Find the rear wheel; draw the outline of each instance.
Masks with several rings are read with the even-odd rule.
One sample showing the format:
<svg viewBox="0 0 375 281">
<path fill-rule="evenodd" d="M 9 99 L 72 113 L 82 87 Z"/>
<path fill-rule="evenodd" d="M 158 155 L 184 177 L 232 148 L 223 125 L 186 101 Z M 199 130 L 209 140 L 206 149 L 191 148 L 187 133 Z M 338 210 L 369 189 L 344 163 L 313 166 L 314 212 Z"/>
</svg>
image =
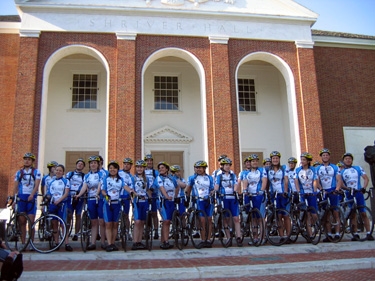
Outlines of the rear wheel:
<svg viewBox="0 0 375 281">
<path fill-rule="evenodd" d="M 31 235 L 31 224 L 30 220 L 27 215 L 23 213 L 20 213 L 15 216 L 7 223 L 6 228 L 5 242 L 7 247 L 12 251 L 20 251 L 18 252 L 24 251 L 27 247 L 30 241 Z M 23 244 L 22 242 L 22 233 L 19 221 L 22 220 L 26 222 L 26 227 L 25 240 Z"/>
<path fill-rule="evenodd" d="M 82 215 L 81 222 L 81 234 L 80 238 L 81 242 L 81 247 L 84 253 L 85 252 L 86 252 L 90 242 L 91 238 L 91 221 L 89 217 L 89 215 L 87 211 L 84 211 Z"/>
</svg>

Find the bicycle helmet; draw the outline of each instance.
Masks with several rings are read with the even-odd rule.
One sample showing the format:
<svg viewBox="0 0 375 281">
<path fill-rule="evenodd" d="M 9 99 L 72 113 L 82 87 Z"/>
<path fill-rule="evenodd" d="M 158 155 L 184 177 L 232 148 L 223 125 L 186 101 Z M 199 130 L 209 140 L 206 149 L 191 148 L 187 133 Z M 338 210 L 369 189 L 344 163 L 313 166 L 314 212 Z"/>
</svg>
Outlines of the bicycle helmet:
<svg viewBox="0 0 375 281">
<path fill-rule="evenodd" d="M 271 159 L 269 158 L 265 158 L 262 163 L 263 163 L 264 166 L 267 162 L 271 162 Z"/>
<path fill-rule="evenodd" d="M 222 159 L 227 158 L 227 155 L 223 154 L 224 155 L 220 155 L 218 159 L 218 161 L 219 163 Z"/>
<path fill-rule="evenodd" d="M 159 162 L 157 167 L 158 167 L 159 170 L 160 165 L 164 165 L 169 171 L 170 167 L 170 166 L 167 162 L 163 161 L 161 162 Z"/>
<path fill-rule="evenodd" d="M 137 160 L 135 164 L 136 166 L 140 166 L 145 167 L 147 166 L 147 164 L 144 160 L 140 159 L 141 160 Z"/>
<path fill-rule="evenodd" d="M 259 156 L 256 154 L 252 154 L 246 158 L 248 161 L 257 160 L 255 159 L 259 160 Z"/>
<path fill-rule="evenodd" d="M 321 163 L 319 161 L 315 161 L 313 164 L 314 167 L 319 166 Z"/>
<path fill-rule="evenodd" d="M 202 160 L 198 161 L 194 164 L 195 169 L 196 168 L 198 167 L 202 167 L 206 168 L 208 166 L 207 162 L 206 162 Z"/>
<path fill-rule="evenodd" d="M 347 152 L 343 154 L 342 159 L 343 159 L 348 156 L 352 158 L 353 161 L 354 159 L 353 154 L 348 152 Z"/>
<path fill-rule="evenodd" d="M 133 164 L 133 160 L 130 158 L 125 158 L 123 161 L 123 163 L 126 163 Z"/>
<path fill-rule="evenodd" d="M 144 157 L 144 161 L 145 161 L 149 159 L 153 160 L 153 156 L 150 154 L 146 154 Z"/>
<path fill-rule="evenodd" d="M 301 157 L 303 157 L 307 159 L 308 161 L 312 161 L 313 157 L 310 153 L 306 152 L 305 152 L 301 154 Z"/>
<path fill-rule="evenodd" d="M 28 158 L 33 159 L 31 160 L 36 160 L 36 158 L 34 154 L 29 152 L 27 153 L 25 153 L 23 157 L 23 159 Z"/>
<path fill-rule="evenodd" d="M 78 158 L 76 162 L 76 166 L 78 163 L 78 162 L 82 162 L 84 165 L 84 167 L 86 163 L 85 162 L 83 158 Z"/>
<path fill-rule="evenodd" d="M 272 156 L 277 156 L 281 158 L 281 156 L 280 152 L 276 151 L 272 151 L 270 154 L 270 158 L 274 157 Z"/>
<path fill-rule="evenodd" d="M 220 165 L 222 165 L 227 164 L 232 165 L 232 160 L 229 158 L 227 157 L 220 160 Z"/>
<path fill-rule="evenodd" d="M 295 157 L 291 157 L 288 159 L 288 163 L 297 163 L 297 159 Z"/>
<path fill-rule="evenodd" d="M 97 161 L 99 163 L 100 162 L 100 158 L 98 156 L 94 155 L 95 156 L 90 156 L 88 159 L 88 163 L 92 162 L 93 161 Z"/>
<path fill-rule="evenodd" d="M 180 166 L 178 165 L 172 165 L 170 168 L 171 172 L 176 172 L 181 170 Z"/>
<path fill-rule="evenodd" d="M 337 164 L 337 168 L 338 166 L 339 168 L 344 166 L 344 163 L 341 161 L 340 160 Z"/>
<path fill-rule="evenodd" d="M 47 168 L 55 167 L 59 164 L 55 161 L 51 161 L 47 163 Z"/>
<path fill-rule="evenodd" d="M 324 148 L 320 150 L 319 155 L 320 156 L 322 156 L 323 153 L 328 153 L 330 156 L 331 153 L 329 149 L 325 148 Z"/>
<path fill-rule="evenodd" d="M 107 166 L 108 170 L 111 165 L 115 167 L 115 168 L 119 170 L 119 163 L 117 161 L 113 160 L 109 161 L 109 162 Z"/>
</svg>

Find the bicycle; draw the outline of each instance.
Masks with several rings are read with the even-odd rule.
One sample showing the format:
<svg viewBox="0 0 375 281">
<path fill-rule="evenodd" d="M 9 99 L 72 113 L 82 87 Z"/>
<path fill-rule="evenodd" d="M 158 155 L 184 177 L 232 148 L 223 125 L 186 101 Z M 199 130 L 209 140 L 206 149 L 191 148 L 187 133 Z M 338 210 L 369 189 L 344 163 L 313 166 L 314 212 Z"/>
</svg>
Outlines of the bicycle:
<svg viewBox="0 0 375 281">
<path fill-rule="evenodd" d="M 283 245 L 289 241 L 292 231 L 292 222 L 290 214 L 286 209 L 280 209 L 276 208 L 276 200 L 278 193 L 276 192 L 273 199 L 271 199 L 266 207 L 266 217 L 265 221 L 266 229 L 266 235 L 267 241 L 269 241 L 271 245 L 278 246 Z M 287 227 L 286 223 L 290 223 L 289 227 Z M 285 230 L 290 229 L 290 232 Z"/>
<path fill-rule="evenodd" d="M 206 214 L 204 210 L 197 210 L 197 201 L 205 199 L 195 196 L 191 197 L 187 197 L 185 201 L 188 206 L 185 212 L 181 216 L 181 222 L 183 226 L 183 235 L 188 234 L 193 246 L 197 249 L 201 249 L 204 245 L 207 240 L 207 238 L 209 231 L 208 219 Z M 184 240 L 185 243 L 189 243 L 187 238 L 186 241 Z M 212 245 L 212 243 L 209 244 Z"/>
<path fill-rule="evenodd" d="M 10 213 L 10 218 L 6 225 L 5 243 L 9 250 L 14 251 L 22 252 L 26 249 L 30 241 L 31 237 L 31 222 L 29 218 L 26 213 L 22 212 L 18 212 L 18 202 L 22 200 L 16 194 L 15 197 L 9 196 L 7 199 L 7 207 L 11 207 L 15 202 L 14 207 Z M 19 220 L 26 222 L 26 231 L 23 235 Z"/>
<path fill-rule="evenodd" d="M 64 220 L 58 216 L 54 214 L 49 213 L 49 204 L 50 199 L 44 195 L 43 202 L 39 205 L 42 206 L 42 213 L 40 217 L 35 221 L 32 227 L 32 231 L 38 231 L 39 241 L 34 240 L 30 240 L 31 245 L 37 252 L 44 253 L 50 253 L 54 251 L 59 249 L 64 242 L 67 234 L 67 226 Z M 41 195 L 38 194 L 38 196 L 43 196 Z"/>
<path fill-rule="evenodd" d="M 213 229 L 211 237 L 208 241 L 212 246 L 216 235 L 224 248 L 227 248 L 231 246 L 234 235 L 233 231 L 234 227 L 234 223 L 232 214 L 230 210 L 224 208 L 224 200 L 225 195 L 219 195 L 216 191 L 214 195 L 214 199 L 215 205 L 213 215 L 212 229 Z"/>
<path fill-rule="evenodd" d="M 249 236 L 252 245 L 257 246 L 261 245 L 264 238 L 264 227 L 265 229 L 263 217 L 258 209 L 253 207 L 252 197 L 261 195 L 264 193 L 257 193 L 251 194 L 245 191 L 242 198 L 236 198 L 240 202 L 240 210 L 239 217 L 240 215 L 241 235 L 241 242 L 243 242 L 245 236 Z M 249 197 L 250 200 L 249 203 L 245 204 L 245 196 Z M 263 196 L 262 204 L 265 200 L 265 196 Z"/>
<path fill-rule="evenodd" d="M 87 196 L 82 196 L 83 204 L 83 213 L 82 213 L 80 229 L 81 230 L 80 235 L 80 241 L 83 252 L 86 252 L 91 240 L 91 220 L 88 211 L 88 205 L 87 200 L 91 199 Z"/>
<path fill-rule="evenodd" d="M 321 192 L 318 198 L 322 198 L 318 202 L 318 213 L 321 224 L 322 231 L 325 233 L 326 238 L 323 242 L 329 241 L 330 242 L 337 243 L 341 241 L 344 235 L 344 215 L 341 206 L 332 206 L 330 202 L 329 194 L 340 194 L 335 191 L 331 191 L 329 192 Z M 336 233 L 337 225 L 339 230 L 339 234 L 337 238 Z"/>
<path fill-rule="evenodd" d="M 176 197 L 174 200 L 175 205 L 175 209 L 172 215 L 172 231 L 173 235 L 172 235 L 175 241 L 175 244 L 179 250 L 182 250 L 187 243 L 185 236 L 186 237 L 184 229 L 186 229 L 183 223 L 181 215 L 179 211 L 179 206 L 181 198 L 185 198 L 184 196 L 182 197 Z"/>
<path fill-rule="evenodd" d="M 129 230 L 127 226 L 127 220 L 128 214 L 125 214 L 124 209 L 125 211 L 125 207 L 124 202 L 127 200 L 131 200 L 130 196 L 129 198 L 120 198 L 121 210 L 120 209 L 119 220 L 119 235 L 121 240 L 121 244 L 124 251 L 125 253 L 127 249 L 127 241 L 129 237 Z M 131 224 L 134 228 L 134 224 L 133 222 Z M 130 232 L 132 227 L 130 226 Z M 132 220 L 133 221 L 133 217 Z"/>
<path fill-rule="evenodd" d="M 296 242 L 299 234 L 306 239 L 307 242 L 316 245 L 320 242 L 321 236 L 321 228 L 320 221 L 317 210 L 313 207 L 308 205 L 307 196 L 314 196 L 314 194 L 309 193 L 301 195 L 300 197 L 305 199 L 300 201 L 302 202 L 296 203 L 295 196 L 300 196 L 297 194 L 293 194 L 292 197 L 291 210 L 292 226 L 292 230 L 289 239 L 292 243 Z"/>
<path fill-rule="evenodd" d="M 145 242 L 146 248 L 150 251 L 152 250 L 153 240 L 153 230 L 154 232 L 153 224 L 152 205 L 152 201 L 157 199 L 159 198 L 148 198 L 148 209 L 146 215 L 146 219 L 144 233 Z"/>
<path fill-rule="evenodd" d="M 348 193 L 344 192 L 345 200 L 339 204 L 344 208 L 351 208 L 344 220 L 349 223 L 350 232 L 352 236 L 352 241 L 363 241 L 368 240 L 368 237 L 372 235 L 374 227 L 374 223 L 372 215 L 370 210 L 367 206 L 363 205 L 357 205 L 357 200 L 355 195 L 357 192 L 361 192 L 361 190 L 356 190 L 348 187 L 342 189 L 348 190 L 352 198 L 350 199 L 347 198 Z M 352 206 L 350 207 L 351 202 Z"/>
</svg>

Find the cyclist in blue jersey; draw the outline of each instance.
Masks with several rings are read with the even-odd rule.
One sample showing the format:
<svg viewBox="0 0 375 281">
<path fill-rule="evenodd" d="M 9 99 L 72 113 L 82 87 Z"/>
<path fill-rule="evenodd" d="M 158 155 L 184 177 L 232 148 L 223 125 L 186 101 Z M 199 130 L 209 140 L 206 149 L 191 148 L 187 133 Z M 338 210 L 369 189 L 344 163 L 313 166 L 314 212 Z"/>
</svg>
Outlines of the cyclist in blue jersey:
<svg viewBox="0 0 375 281">
<path fill-rule="evenodd" d="M 163 220 L 161 232 L 161 243 L 160 248 L 165 249 L 169 249 L 174 247 L 170 244 L 168 240 L 171 220 L 175 207 L 174 198 L 178 196 L 179 190 L 177 182 L 168 174 L 170 167 L 168 163 L 164 162 L 160 162 L 158 165 L 159 174 L 156 178 L 154 183 L 160 192 L 161 200 L 161 205 L 160 214 Z"/>
<path fill-rule="evenodd" d="M 15 181 L 13 193 L 14 197 L 17 193 L 20 200 L 17 204 L 18 204 L 18 211 L 26 213 L 29 218 L 31 223 L 32 224 L 28 226 L 30 229 L 33 223 L 34 223 L 36 211 L 36 198 L 39 186 L 41 179 L 41 173 L 38 169 L 34 168 L 34 163 L 36 159 L 35 155 L 31 153 L 25 153 L 23 157 L 23 167 L 16 173 L 14 181 Z M 26 220 L 20 215 L 19 220 L 22 235 L 21 236 L 21 242 L 25 244 L 26 232 Z M 34 232 L 31 233 L 31 239 L 35 238 L 34 237 Z M 34 249 L 31 246 L 30 250 Z"/>
<path fill-rule="evenodd" d="M 256 154 L 252 154 L 246 158 L 246 161 L 250 163 L 250 168 L 247 173 L 242 175 L 242 191 L 245 195 L 244 199 L 244 203 L 247 204 L 251 201 L 249 195 L 251 195 L 252 205 L 253 203 L 253 208 L 257 208 L 260 212 L 262 216 L 261 218 L 255 218 L 255 225 L 264 224 L 265 210 L 265 198 L 264 198 L 267 185 L 267 173 L 265 169 L 259 167 L 259 156 Z M 256 233 L 254 237 L 254 245 L 259 241 L 258 233 Z M 247 207 L 247 212 L 249 211 L 250 207 L 251 206 Z M 248 245 L 252 245 L 252 241 L 250 241 Z"/>
<path fill-rule="evenodd" d="M 179 198 L 180 196 L 179 211 L 180 215 L 182 215 L 185 211 L 186 210 L 185 203 L 184 194 L 185 196 L 185 189 L 187 185 L 185 179 L 181 177 L 181 167 L 178 165 L 172 165 L 170 168 L 171 174 L 177 183 L 179 187 L 180 191 Z"/>
<path fill-rule="evenodd" d="M 134 189 L 134 178 L 130 171 L 131 171 L 132 166 L 134 161 L 130 158 L 124 158 L 123 163 L 123 169 L 119 171 L 120 178 L 121 177 L 124 181 L 125 185 L 129 187 L 130 189 Z M 129 230 L 130 226 L 129 214 L 130 210 L 130 195 L 126 189 L 122 189 L 120 195 L 120 197 L 122 200 L 121 204 L 123 204 L 124 208 L 125 219 L 126 227 L 128 235 L 127 240 L 132 241 L 132 239 L 131 234 Z"/>
<path fill-rule="evenodd" d="M 369 179 L 362 167 L 358 166 L 353 166 L 354 156 L 350 153 L 346 152 L 342 158 L 345 167 L 340 173 L 342 181 L 342 186 L 346 191 L 347 198 L 350 200 L 355 196 L 358 206 L 366 206 L 363 193 L 365 193 L 367 187 L 369 182 Z M 370 224 L 364 208 L 359 208 L 359 211 L 361 214 L 367 234 L 367 240 L 371 241 L 375 240 L 371 233 Z M 353 224 L 353 236 L 352 241 L 358 241 L 360 238 L 357 232 L 357 219 L 355 219 L 356 213 L 352 213 L 351 221 Z M 360 192 L 356 192 L 352 195 L 351 190 L 346 189 L 352 189 L 356 191 L 362 191 Z M 352 207 L 353 203 L 350 203 L 348 207 Z M 361 178 L 364 180 L 362 187 Z"/>
<path fill-rule="evenodd" d="M 211 237 L 212 233 L 212 217 L 214 206 L 210 198 L 214 190 L 214 182 L 212 177 L 206 173 L 207 163 L 208 162 L 202 161 L 197 161 L 194 165 L 194 175 L 190 176 L 187 183 L 186 189 L 186 193 L 192 197 L 197 197 L 197 209 L 204 211 L 207 216 L 209 229 L 208 230 L 207 237 Z M 205 248 L 210 248 L 213 246 L 208 241 L 204 239 L 206 236 L 206 228 L 205 219 L 203 216 L 201 219 L 201 223 L 203 227 L 201 231 L 200 236 L 202 240 L 200 244 L 200 248 L 207 247 Z M 196 237 L 199 238 L 199 236 Z"/>
<path fill-rule="evenodd" d="M 133 212 L 135 224 L 134 227 L 134 236 L 133 241 L 132 250 L 141 250 L 147 247 L 141 242 L 148 208 L 149 206 L 148 199 L 152 197 L 152 192 L 150 188 L 152 184 L 146 176 L 145 171 L 147 164 L 144 160 L 137 160 L 135 164 L 136 172 L 134 176 L 134 189 L 128 189 L 128 186 L 125 187 L 128 191 L 134 193 L 133 206 Z"/>
<path fill-rule="evenodd" d="M 339 200 L 340 200 L 338 192 L 339 192 L 341 184 L 341 178 L 339 174 L 339 170 L 337 166 L 331 163 L 330 162 L 330 153 L 331 155 L 330 149 L 324 148 L 320 150 L 319 154 L 322 160 L 322 164 L 316 167 L 316 172 L 318 179 L 317 184 L 317 188 L 324 192 L 324 196 L 328 196 L 331 206 L 337 207 L 333 212 L 336 221 L 340 221 L 338 209 Z M 340 239 L 340 225 L 338 224 L 335 225 L 335 233 L 331 233 L 331 224 L 328 220 L 325 223 L 325 232 L 330 238 L 326 237 L 322 242 L 328 242 Z M 327 220 L 329 219 L 327 216 Z"/>
<path fill-rule="evenodd" d="M 70 184 L 68 180 L 64 177 L 65 167 L 60 164 L 56 166 L 55 172 L 56 176 L 54 180 L 49 184 L 46 195 L 50 198 L 50 202 L 49 209 L 50 213 L 59 216 L 66 224 L 67 220 L 67 199 L 69 195 L 70 188 Z M 55 243 L 58 244 L 59 236 L 58 228 L 59 226 L 57 220 L 52 220 L 53 234 Z M 69 244 L 69 236 L 67 233 L 65 240 L 65 251 L 73 251 L 73 248 Z"/>
<path fill-rule="evenodd" d="M 211 175 L 215 182 L 215 180 L 218 174 L 222 172 L 222 164 L 220 163 L 222 159 L 227 158 L 227 155 L 223 154 L 219 156 L 217 161 L 218 161 L 219 168 L 218 169 L 213 171 Z"/>
<path fill-rule="evenodd" d="M 271 164 L 267 169 L 266 167 L 268 181 L 269 185 L 269 191 L 272 198 L 276 197 L 276 208 L 279 209 L 289 211 L 290 206 L 288 196 L 289 196 L 288 189 L 288 185 L 285 181 L 285 169 L 280 162 L 281 156 L 280 152 L 276 151 L 272 151 L 270 154 Z M 287 239 L 285 238 L 291 231 L 291 224 L 290 217 L 281 211 L 279 214 L 278 212 L 279 221 L 283 222 L 279 230 L 279 235 L 284 237 L 281 239 Z M 286 242 L 289 243 L 289 241 Z"/>
<path fill-rule="evenodd" d="M 235 230 L 237 237 L 236 241 L 238 247 L 242 247 L 241 230 L 239 218 L 239 203 L 235 195 L 239 190 L 237 182 L 237 176 L 230 169 L 233 161 L 229 158 L 225 158 L 220 161 L 222 168 L 222 172 L 217 174 L 215 181 L 215 191 L 224 196 L 224 208 L 229 209 L 232 214 L 234 223 Z M 228 241 L 229 245 L 227 246 L 231 246 L 231 240 Z M 226 237 L 230 237 L 229 233 L 227 233 Z M 229 229 L 225 231 L 230 231 Z"/>
<path fill-rule="evenodd" d="M 144 157 L 144 161 L 146 162 L 147 166 L 145 170 L 146 175 L 149 180 L 152 184 L 151 188 L 152 192 L 152 196 L 154 199 L 158 197 L 159 196 L 159 192 L 157 188 L 154 183 L 156 178 L 159 174 L 157 170 L 153 168 L 153 156 L 150 154 L 146 154 Z M 154 231 L 154 238 L 155 240 L 159 239 L 159 223 L 157 211 L 158 210 L 157 201 L 158 200 L 153 200 L 152 203 L 152 212 Z"/>
<path fill-rule="evenodd" d="M 68 199 L 68 224 L 72 223 L 72 218 L 75 213 L 75 233 L 72 239 L 74 241 L 78 241 L 78 234 L 80 230 L 81 219 L 81 215 L 83 206 L 83 200 L 79 199 L 75 201 L 75 195 L 79 194 L 83 184 L 84 176 L 83 170 L 85 166 L 85 162 L 83 158 L 79 158 L 76 162 L 76 169 L 67 173 L 65 177 L 69 180 L 70 186 L 70 193 Z"/>
<path fill-rule="evenodd" d="M 41 189 L 42 195 L 45 195 L 49 184 L 55 177 L 55 169 L 58 164 L 56 161 L 51 161 L 47 163 L 47 167 L 49 171 L 49 173 L 42 178 L 41 183 Z"/>
<path fill-rule="evenodd" d="M 311 166 L 311 162 L 313 157 L 310 153 L 306 152 L 301 154 L 301 166 L 296 169 L 295 185 L 298 192 L 299 191 L 302 197 L 306 200 L 309 207 L 314 207 L 315 211 L 308 212 L 307 222 L 306 226 L 308 234 L 313 240 L 311 227 L 318 218 L 318 216 L 316 212 L 317 208 L 317 195 L 316 197 L 317 189 L 317 181 L 316 170 Z"/>
<path fill-rule="evenodd" d="M 99 189 L 100 189 L 104 198 L 103 214 L 104 216 L 106 235 L 108 243 L 106 247 L 106 252 L 118 251 L 115 241 L 118 232 L 119 216 L 121 208 L 120 201 L 120 192 L 124 189 L 125 185 L 124 180 L 120 177 L 119 172 L 119 166 L 118 162 L 114 161 L 110 161 L 108 165 L 108 169 L 109 175 L 104 178 L 102 183 L 100 183 Z"/>
<path fill-rule="evenodd" d="M 264 168 L 267 170 L 271 167 L 272 163 L 271 158 L 265 158 L 262 163 Z"/>
<path fill-rule="evenodd" d="M 100 158 L 97 156 L 89 156 L 88 161 L 90 170 L 85 176 L 83 185 L 80 194 L 76 195 L 76 199 L 79 199 L 83 194 L 88 193 L 88 210 L 91 222 L 91 242 L 87 249 L 90 250 L 96 250 L 96 241 L 98 233 L 99 227 L 99 219 L 103 221 L 103 198 L 100 191 L 99 184 L 102 179 L 105 175 L 102 171 L 99 170 L 99 164 Z M 101 246 L 104 250 L 106 247 L 103 242 Z M 104 233 L 102 237 L 105 237 Z M 103 229 L 105 229 L 103 225 Z"/>
</svg>

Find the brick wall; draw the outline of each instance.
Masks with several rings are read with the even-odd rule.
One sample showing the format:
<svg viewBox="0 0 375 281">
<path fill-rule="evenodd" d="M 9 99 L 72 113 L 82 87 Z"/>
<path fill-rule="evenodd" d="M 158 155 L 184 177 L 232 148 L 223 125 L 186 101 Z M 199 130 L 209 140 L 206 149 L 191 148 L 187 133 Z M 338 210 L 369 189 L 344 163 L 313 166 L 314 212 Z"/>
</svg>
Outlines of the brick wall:
<svg viewBox="0 0 375 281">
<path fill-rule="evenodd" d="M 8 194 L 11 194 L 13 185 L 13 177 L 16 172 L 10 169 L 11 157 L 12 138 L 14 126 L 15 98 L 16 93 L 19 47 L 19 35 L 15 34 L 0 34 L 0 110 L 1 114 L 0 123 L 0 141 L 1 139 L 0 154 L 2 157 L 2 161 L 0 161 L 0 184 L 1 188 L 0 197 L 0 208 L 4 207 L 3 205 Z M 22 166 L 22 159 L 18 164 Z"/>
<path fill-rule="evenodd" d="M 323 47 L 314 47 L 317 80 L 318 86 L 322 120 L 324 146 L 332 150 L 332 160 L 336 163 L 345 151 L 343 132 L 343 126 L 371 127 L 375 127 L 374 109 L 375 107 L 375 50 L 369 50 Z"/>
</svg>

